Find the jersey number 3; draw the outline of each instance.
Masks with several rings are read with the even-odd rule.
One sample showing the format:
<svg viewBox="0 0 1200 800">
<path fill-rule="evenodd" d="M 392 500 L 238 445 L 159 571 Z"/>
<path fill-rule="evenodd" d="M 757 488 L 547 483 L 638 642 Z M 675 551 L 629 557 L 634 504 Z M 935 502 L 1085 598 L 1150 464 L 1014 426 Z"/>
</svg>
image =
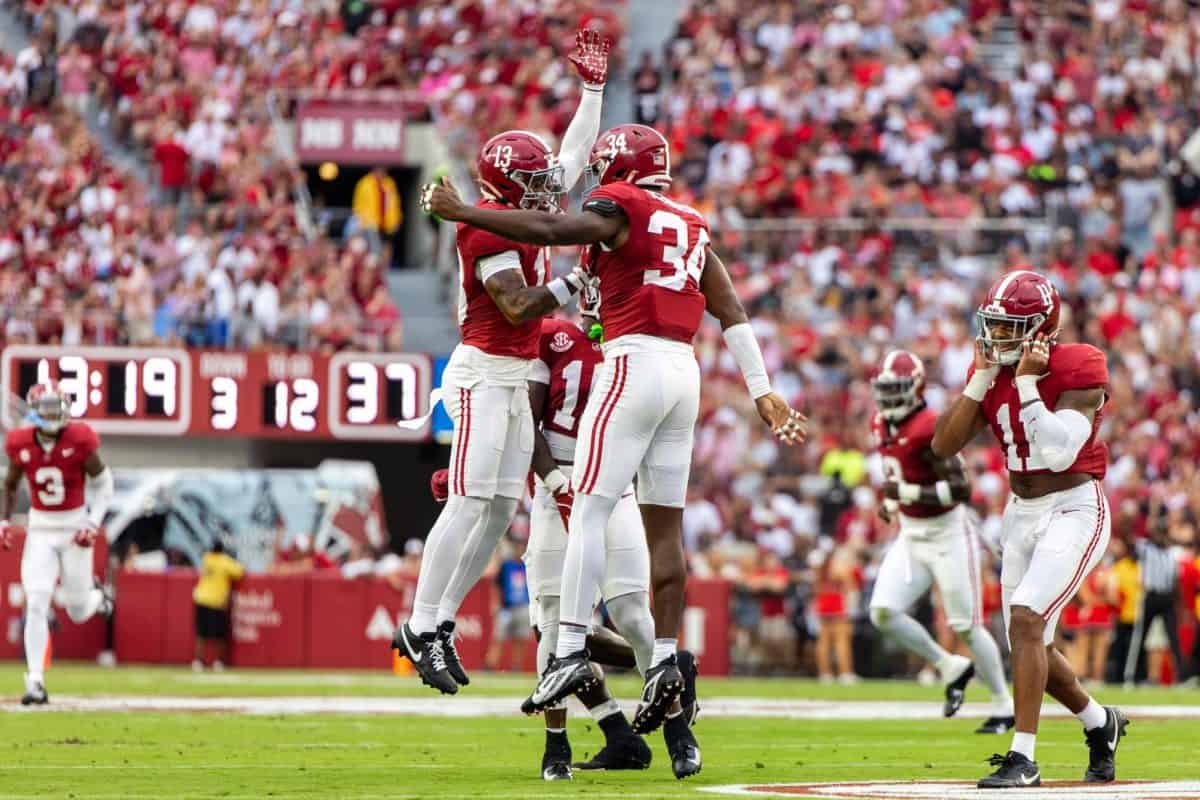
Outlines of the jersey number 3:
<svg viewBox="0 0 1200 800">
<path fill-rule="evenodd" d="M 62 471 L 59 467 L 51 466 L 38 468 L 34 476 L 38 499 L 43 506 L 58 506 L 65 500 L 65 488 Z"/>
<path fill-rule="evenodd" d="M 688 236 L 688 226 L 684 219 L 674 212 L 658 209 L 649 217 L 648 232 L 660 236 L 666 231 L 674 231 L 675 243 L 664 244 L 662 259 L 664 266 L 648 268 L 644 274 L 644 284 L 658 285 L 675 291 L 682 291 L 690 275 L 698 285 L 705 265 L 707 247 L 709 240 L 708 231 L 701 228 L 695 245 L 689 254 L 687 250 Z"/>
</svg>

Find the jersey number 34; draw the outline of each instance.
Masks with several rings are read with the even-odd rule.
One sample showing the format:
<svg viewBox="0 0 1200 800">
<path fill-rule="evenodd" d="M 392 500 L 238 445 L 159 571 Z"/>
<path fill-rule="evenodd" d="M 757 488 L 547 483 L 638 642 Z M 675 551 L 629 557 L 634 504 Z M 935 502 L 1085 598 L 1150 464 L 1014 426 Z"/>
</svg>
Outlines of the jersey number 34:
<svg viewBox="0 0 1200 800">
<path fill-rule="evenodd" d="M 688 226 L 684 219 L 674 212 L 658 209 L 649 217 L 648 232 L 658 236 L 669 230 L 675 233 L 675 242 L 664 245 L 662 259 L 664 266 L 649 267 L 644 274 L 644 284 L 653 284 L 677 291 L 683 291 L 688 277 L 693 277 L 698 286 L 705 264 L 709 238 L 707 230 L 701 228 L 695 246 L 688 252 Z"/>
</svg>

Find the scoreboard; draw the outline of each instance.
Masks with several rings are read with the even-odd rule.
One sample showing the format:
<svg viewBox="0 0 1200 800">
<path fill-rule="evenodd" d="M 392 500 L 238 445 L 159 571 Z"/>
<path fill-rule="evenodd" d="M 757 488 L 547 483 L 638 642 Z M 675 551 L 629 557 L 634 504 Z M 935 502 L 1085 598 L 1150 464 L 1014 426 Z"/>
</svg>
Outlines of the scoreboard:
<svg viewBox="0 0 1200 800">
<path fill-rule="evenodd" d="M 323 439 L 422 442 L 430 439 L 430 423 L 414 429 L 398 427 L 397 423 L 427 416 L 434 372 L 430 358 L 422 354 L 366 353 L 341 352 L 330 355 L 265 351 L 237 352 L 161 348 L 75 347 L 16 345 L 5 348 L 0 356 L 0 380 L 5 390 L 1 401 L 7 406 L 11 397 L 24 398 L 31 385 L 53 377 L 70 399 L 70 416 L 87 421 L 101 434 L 228 436 L 251 438 Z"/>
</svg>

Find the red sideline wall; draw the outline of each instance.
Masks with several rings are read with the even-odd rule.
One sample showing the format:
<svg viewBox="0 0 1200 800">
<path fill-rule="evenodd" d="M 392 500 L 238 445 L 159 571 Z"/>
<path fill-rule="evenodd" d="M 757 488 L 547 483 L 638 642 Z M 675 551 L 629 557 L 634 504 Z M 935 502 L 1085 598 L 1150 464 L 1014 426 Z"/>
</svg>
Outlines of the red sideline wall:
<svg viewBox="0 0 1200 800">
<path fill-rule="evenodd" d="M 232 620 L 230 661 L 235 666 L 389 669 L 392 657 L 388 646 L 393 629 L 410 611 L 416 581 L 406 580 L 395 587 L 380 579 L 345 580 L 335 573 L 298 576 L 248 576 L 235 590 Z M 197 573 L 189 569 L 157 574 L 124 572 L 117 575 L 114 647 L 118 663 L 187 663 L 192 659 L 194 616 L 191 595 Z M 724 581 L 690 581 L 681 645 L 699 653 L 705 674 L 728 674 L 729 586 Z M 493 622 L 490 586 L 480 583 L 468 596 L 458 616 L 459 648 L 467 669 L 481 669 Z M 19 547 L 0 556 L 0 659 L 21 657 L 20 617 L 23 604 L 19 576 Z M 59 627 L 53 638 L 54 657 L 93 659 L 105 644 L 105 623 L 100 619 L 76 626 L 60 612 Z M 531 670 L 534 663 L 531 644 L 523 663 Z M 97 552 L 97 572 L 106 555 Z"/>
</svg>

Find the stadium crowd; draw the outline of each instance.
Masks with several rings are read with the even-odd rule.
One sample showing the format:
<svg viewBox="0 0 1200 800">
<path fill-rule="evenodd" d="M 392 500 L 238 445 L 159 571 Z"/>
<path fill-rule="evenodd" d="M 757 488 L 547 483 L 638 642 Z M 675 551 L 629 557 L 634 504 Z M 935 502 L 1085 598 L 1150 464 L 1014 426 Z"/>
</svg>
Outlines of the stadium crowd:
<svg viewBox="0 0 1200 800">
<path fill-rule="evenodd" d="M 875 672 L 864 610 L 874 570 L 892 532 L 877 518 L 869 435 L 871 370 L 889 348 L 906 346 L 926 360 L 929 403 L 939 409 L 962 384 L 972 353 L 972 312 L 986 285 L 1002 270 L 1024 266 L 1048 272 L 1059 286 L 1068 312 L 1061 338 L 1096 343 L 1109 353 L 1112 395 L 1102 430 L 1112 455 L 1106 487 L 1115 516 L 1112 554 L 1063 628 L 1084 675 L 1106 677 L 1099 640 L 1136 617 L 1138 581 L 1128 545 L 1161 522 L 1182 563 L 1193 564 L 1200 549 L 1200 417 L 1200 141 L 1192 140 L 1200 16 L 1181 0 L 1077 2 L 1050 16 L 1031 0 L 863 0 L 803 3 L 694 0 L 663 54 L 638 54 L 627 69 L 636 99 L 632 115 L 665 131 L 675 154 L 673 195 L 704 210 L 755 322 L 778 387 L 810 415 L 815 436 L 803 447 L 781 451 L 756 423 L 736 369 L 712 328 L 697 341 L 706 387 L 685 531 L 693 572 L 736 582 L 735 628 L 742 669 L 792 669 L 814 658 L 826 678 Z M 364 238 L 306 240 L 298 230 L 290 192 L 301 173 L 272 155 L 264 92 L 387 88 L 407 93 L 439 125 L 454 157 L 469 162 L 481 138 L 507 126 L 560 134 L 575 105 L 576 82 L 560 57 L 578 23 L 602 25 L 620 34 L 619 12 L 593 18 L 582 2 L 543 0 L 509 4 L 409 2 L 290 3 L 250 0 L 163 4 L 151 16 L 124 0 L 71 0 L 80 25 L 70 43 L 57 39 L 41 2 L 28 1 L 35 46 L 15 61 L 0 61 L 4 164 L 0 192 L 0 281 L 9 341 L 109 342 L 400 348 L 401 326 L 383 284 L 379 257 Z M 975 507 L 985 537 L 997 529 L 1007 490 L 999 449 L 989 439 L 970 450 Z M 108 164 L 75 112 L 95 102 L 116 134 L 155 166 L 153 189 Z M 1181 570 L 1179 602 L 1194 621 L 1194 565 Z M 1015 35 L 1015 60 L 994 44 L 1006 28 Z M 999 608 L 994 577 L 984 593 L 990 611 Z"/>
</svg>

